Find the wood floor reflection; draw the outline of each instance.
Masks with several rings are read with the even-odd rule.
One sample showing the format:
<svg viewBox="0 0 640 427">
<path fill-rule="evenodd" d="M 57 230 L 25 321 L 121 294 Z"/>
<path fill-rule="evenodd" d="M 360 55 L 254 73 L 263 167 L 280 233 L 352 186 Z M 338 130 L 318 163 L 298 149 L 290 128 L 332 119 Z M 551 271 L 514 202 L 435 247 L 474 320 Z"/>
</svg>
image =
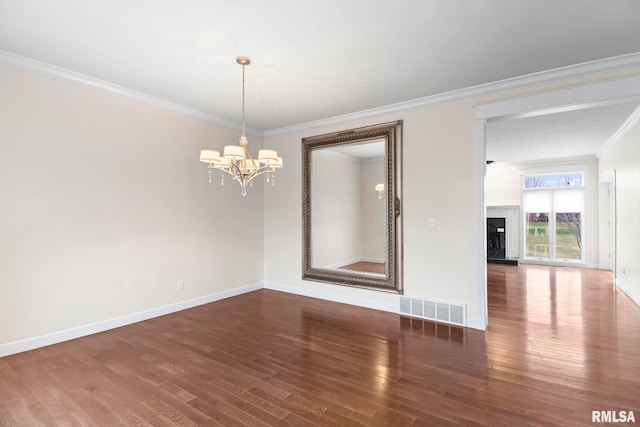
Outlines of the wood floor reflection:
<svg viewBox="0 0 640 427">
<path fill-rule="evenodd" d="M 344 266 L 339 268 L 341 269 L 350 270 L 360 272 L 380 274 L 385 274 L 385 264 L 378 262 L 369 262 L 361 261 Z"/>
<path fill-rule="evenodd" d="M 419 320 L 388 313 L 267 290 L 261 290 L 83 338 L 0 359 L 0 425 L 219 425 L 380 426 L 509 425 L 528 426 L 551 425 L 591 425 L 591 410 L 633 410 L 640 419 L 640 309 L 611 285 L 611 273 L 593 270 L 524 266 L 488 265 L 490 328 L 485 332 Z"/>
</svg>

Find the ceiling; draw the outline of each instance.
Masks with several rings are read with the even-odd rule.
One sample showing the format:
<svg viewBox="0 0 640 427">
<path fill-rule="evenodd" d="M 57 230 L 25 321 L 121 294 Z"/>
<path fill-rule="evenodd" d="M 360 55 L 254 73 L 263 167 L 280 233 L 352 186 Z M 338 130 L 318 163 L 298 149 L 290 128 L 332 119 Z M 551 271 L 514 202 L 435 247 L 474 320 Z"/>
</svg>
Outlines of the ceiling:
<svg viewBox="0 0 640 427">
<path fill-rule="evenodd" d="M 509 0 L 393 0 L 333 0 L 313 1 L 273 0 L 134 0 L 0 0 L 0 50 L 51 64 L 197 110 L 237 124 L 241 118 L 241 69 L 234 59 L 241 54 L 253 59 L 246 76 L 246 100 L 247 126 L 259 132 L 357 112 L 537 72 L 640 51 L 640 3 L 636 0 Z M 523 132 L 505 124 L 496 140 L 504 146 L 505 135 Z M 629 110 L 607 111 L 614 123 Z"/>
<path fill-rule="evenodd" d="M 486 159 L 496 162 L 515 162 L 587 156 L 597 154 L 638 107 L 637 103 L 622 103 L 551 114 L 505 120 L 488 123 L 486 127 Z"/>
<path fill-rule="evenodd" d="M 385 154 L 385 139 L 376 140 L 359 143 L 352 143 L 341 145 L 330 146 L 322 149 L 328 151 L 362 162 L 379 161 L 384 160 Z"/>
</svg>

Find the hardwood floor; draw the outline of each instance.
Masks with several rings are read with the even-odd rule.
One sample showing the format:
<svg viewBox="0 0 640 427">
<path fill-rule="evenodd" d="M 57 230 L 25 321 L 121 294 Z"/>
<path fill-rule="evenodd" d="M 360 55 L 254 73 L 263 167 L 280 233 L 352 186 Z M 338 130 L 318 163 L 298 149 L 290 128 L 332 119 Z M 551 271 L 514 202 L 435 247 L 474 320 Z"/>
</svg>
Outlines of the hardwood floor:
<svg viewBox="0 0 640 427">
<path fill-rule="evenodd" d="M 488 265 L 490 328 L 485 332 L 403 317 L 393 314 L 266 290 L 262 290 L 91 336 L 0 359 L 0 425 L 154 425 L 238 425 L 363 426 L 442 425 L 591 425 L 591 410 L 632 410 L 640 420 L 640 309 L 612 286 L 610 273 L 593 270 L 524 266 Z"/>
</svg>

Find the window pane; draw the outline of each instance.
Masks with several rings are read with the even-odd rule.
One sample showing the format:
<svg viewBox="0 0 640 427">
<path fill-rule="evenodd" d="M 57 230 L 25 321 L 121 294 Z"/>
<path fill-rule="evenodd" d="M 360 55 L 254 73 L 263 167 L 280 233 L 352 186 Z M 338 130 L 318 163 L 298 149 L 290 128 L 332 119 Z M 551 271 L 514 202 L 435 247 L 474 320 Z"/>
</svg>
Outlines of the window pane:
<svg viewBox="0 0 640 427">
<path fill-rule="evenodd" d="M 549 213 L 526 213 L 526 257 L 538 257 L 549 258 L 549 237 L 548 233 L 549 221 Z"/>
<path fill-rule="evenodd" d="M 570 213 L 556 213 L 556 259 L 582 260 L 581 239 L 582 235 L 581 230 L 581 213 L 576 212 Z"/>
<path fill-rule="evenodd" d="M 569 173 L 550 175 L 541 175 L 525 176 L 524 181 L 524 189 L 541 188 L 556 188 L 579 187 L 583 187 L 583 172 L 577 173 Z"/>
</svg>

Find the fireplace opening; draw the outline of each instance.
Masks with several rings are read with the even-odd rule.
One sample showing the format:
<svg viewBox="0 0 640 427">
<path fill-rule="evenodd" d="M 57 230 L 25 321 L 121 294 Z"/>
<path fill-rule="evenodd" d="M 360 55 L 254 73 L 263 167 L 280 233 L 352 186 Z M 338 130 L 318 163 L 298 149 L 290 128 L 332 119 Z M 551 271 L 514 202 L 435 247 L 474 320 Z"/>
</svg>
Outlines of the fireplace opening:
<svg viewBox="0 0 640 427">
<path fill-rule="evenodd" d="M 505 237 L 506 233 L 505 228 L 506 222 L 506 218 L 487 218 L 487 257 L 490 259 L 505 259 L 506 257 Z"/>
<path fill-rule="evenodd" d="M 512 265 L 518 265 L 517 259 L 507 258 L 506 241 L 507 241 L 506 218 L 504 217 L 487 217 L 487 262 Z"/>
</svg>

